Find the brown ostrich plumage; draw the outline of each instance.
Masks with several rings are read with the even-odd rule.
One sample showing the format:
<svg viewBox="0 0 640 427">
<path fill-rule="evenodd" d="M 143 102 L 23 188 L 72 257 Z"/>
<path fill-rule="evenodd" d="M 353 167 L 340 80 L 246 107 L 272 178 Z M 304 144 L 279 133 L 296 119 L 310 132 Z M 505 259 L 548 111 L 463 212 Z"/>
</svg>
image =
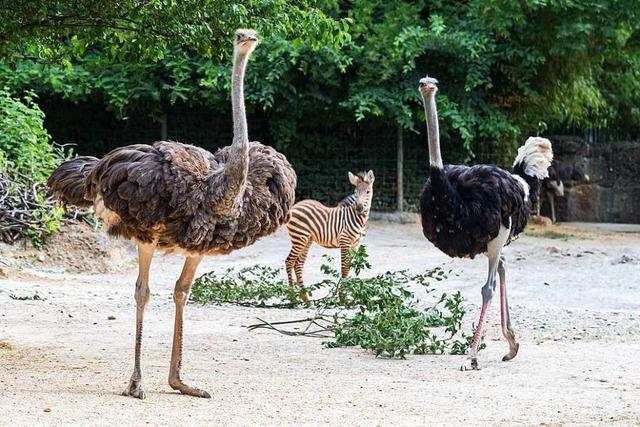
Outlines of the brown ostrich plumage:
<svg viewBox="0 0 640 427">
<path fill-rule="evenodd" d="M 158 249 L 166 251 L 178 250 L 206 255 L 225 254 L 253 243 L 261 237 L 271 234 L 284 223 L 295 197 L 296 174 L 284 156 L 272 148 L 256 142 L 250 143 L 247 183 L 241 196 L 227 200 L 228 178 L 225 172 L 232 147 L 226 147 L 213 154 L 201 148 L 175 142 L 160 141 L 150 145 L 132 145 L 115 149 L 97 162 L 82 184 L 86 199 L 92 201 L 98 216 L 107 226 L 109 234 L 148 243 L 155 243 Z M 50 179 L 50 186 L 66 202 L 77 204 L 77 198 L 65 199 L 64 185 L 72 196 L 78 194 L 80 185 L 73 186 L 73 180 L 64 180 L 63 170 L 76 177 L 87 164 L 87 158 L 78 158 L 65 163 Z"/>
<path fill-rule="evenodd" d="M 154 251 L 179 251 L 186 255 L 185 265 L 173 291 L 176 311 L 169 383 L 171 387 L 185 394 L 201 397 L 210 397 L 206 391 L 187 385 L 181 380 L 183 312 L 198 265 L 204 255 L 225 254 L 253 243 L 258 239 L 274 232 L 287 220 L 295 198 L 296 174 L 287 159 L 273 148 L 248 140 L 243 88 L 244 73 L 249 56 L 257 44 L 257 34 L 251 30 L 237 30 L 234 45 L 234 61 L 232 76 L 233 144 L 212 153 L 196 146 L 162 140 L 151 145 L 140 144 L 116 148 L 101 159 L 83 156 L 65 162 L 54 171 L 47 183 L 62 203 L 94 207 L 96 214 L 107 227 L 109 234 L 135 240 L 138 246 L 139 275 L 136 284 L 136 343 L 133 375 L 123 395 L 144 398 L 141 363 L 141 346 L 144 311 L 150 296 L 149 271 Z"/>
</svg>

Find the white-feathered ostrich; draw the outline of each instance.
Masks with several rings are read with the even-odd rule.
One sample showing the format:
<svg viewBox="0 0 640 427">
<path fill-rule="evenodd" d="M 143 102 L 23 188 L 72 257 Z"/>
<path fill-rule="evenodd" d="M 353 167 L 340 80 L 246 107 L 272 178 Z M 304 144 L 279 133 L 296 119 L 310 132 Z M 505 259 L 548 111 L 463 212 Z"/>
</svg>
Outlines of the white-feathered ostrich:
<svg viewBox="0 0 640 427">
<path fill-rule="evenodd" d="M 185 265 L 174 289 L 175 322 L 169 381 L 171 387 L 185 394 L 201 397 L 211 397 L 206 391 L 186 385 L 181 379 L 183 314 L 197 266 L 205 255 L 225 254 L 253 243 L 259 238 L 275 232 L 286 220 L 295 197 L 296 175 L 286 158 L 272 148 L 248 140 L 243 91 L 244 72 L 249 57 L 258 41 L 254 30 L 237 30 L 234 45 L 234 60 L 232 76 L 233 143 L 213 154 L 200 148 L 175 142 L 157 142 L 152 145 L 133 145 L 115 149 L 100 160 L 90 157 L 79 157 L 64 163 L 49 177 L 48 184 L 62 202 L 79 205 L 93 205 L 97 216 L 106 224 L 109 234 L 135 240 L 138 244 L 139 274 L 136 284 L 135 298 L 137 303 L 135 357 L 134 370 L 129 384 L 123 394 L 144 399 L 140 358 L 141 340 L 144 311 L 149 299 L 149 268 L 154 250 L 167 252 L 180 251 L 186 255 Z"/>
<path fill-rule="evenodd" d="M 480 316 L 466 363 L 462 366 L 463 370 L 478 369 L 477 352 L 482 334 L 487 308 L 491 301 L 496 284 L 496 271 L 500 278 L 502 332 L 509 343 L 510 351 L 502 360 L 510 360 L 516 356 L 519 347 L 510 321 L 505 282 L 505 259 L 501 254 L 502 248 L 524 230 L 532 207 L 536 202 L 539 194 L 540 180 L 547 176 L 547 170 L 552 160 L 552 149 L 549 140 L 542 138 L 529 138 L 519 150 L 513 166 L 513 174 L 492 165 L 459 166 L 443 165 L 440 152 L 438 120 L 436 105 L 437 80 L 427 77 L 420 80 L 419 88 L 423 98 L 428 132 L 428 144 L 430 163 L 430 175 L 424 186 L 421 198 L 421 213 L 423 233 L 437 248 L 452 257 L 474 257 L 485 252 L 489 260 L 488 280 L 482 289 L 483 301 Z"/>
</svg>

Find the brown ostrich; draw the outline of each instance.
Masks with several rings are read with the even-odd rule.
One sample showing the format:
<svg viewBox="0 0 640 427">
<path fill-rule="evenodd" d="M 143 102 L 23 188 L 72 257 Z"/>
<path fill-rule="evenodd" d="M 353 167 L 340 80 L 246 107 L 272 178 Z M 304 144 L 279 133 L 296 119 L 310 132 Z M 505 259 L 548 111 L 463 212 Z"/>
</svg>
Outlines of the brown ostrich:
<svg viewBox="0 0 640 427">
<path fill-rule="evenodd" d="M 256 31 L 250 30 L 237 30 L 235 39 L 232 78 L 233 143 L 213 154 L 201 148 L 176 142 L 161 141 L 150 145 L 139 144 L 117 148 L 99 160 L 92 157 L 79 157 L 61 164 L 50 176 L 48 184 L 61 202 L 83 206 L 93 206 L 97 215 L 106 226 L 109 234 L 134 240 L 138 247 L 139 274 L 136 283 L 135 298 L 137 306 L 134 369 L 129 385 L 122 394 L 144 399 L 140 359 L 144 311 L 150 296 L 148 283 L 150 265 L 154 250 L 183 253 L 186 258 L 182 272 L 175 285 L 174 296 L 176 311 L 169 379 L 169 385 L 184 394 L 210 398 L 206 391 L 185 384 L 181 378 L 183 323 L 183 312 L 196 270 L 203 256 L 225 254 L 252 244 L 260 238 L 276 231 L 285 221 L 294 202 L 297 175 L 285 157 L 272 148 L 248 140 L 243 89 L 244 74 L 248 59 L 257 43 Z"/>
</svg>

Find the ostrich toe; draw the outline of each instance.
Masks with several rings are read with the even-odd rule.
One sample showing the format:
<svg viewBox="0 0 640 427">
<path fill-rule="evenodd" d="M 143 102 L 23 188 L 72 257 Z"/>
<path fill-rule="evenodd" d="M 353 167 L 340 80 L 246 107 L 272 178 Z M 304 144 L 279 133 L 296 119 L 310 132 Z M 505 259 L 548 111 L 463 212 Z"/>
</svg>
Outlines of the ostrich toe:
<svg viewBox="0 0 640 427">
<path fill-rule="evenodd" d="M 519 343 L 515 342 L 514 343 L 514 344 L 510 346 L 510 351 L 503 357 L 502 361 L 508 361 L 512 359 L 517 355 L 519 348 Z"/>
<path fill-rule="evenodd" d="M 128 387 L 123 391 L 122 396 L 129 396 L 143 400 L 145 398 L 145 394 L 143 386 L 141 381 L 131 380 Z"/>
<path fill-rule="evenodd" d="M 197 397 L 206 398 L 208 399 L 212 397 L 208 392 L 202 389 L 196 387 L 192 387 L 180 382 L 181 383 L 170 384 L 171 388 L 178 391 L 183 394 L 192 396 Z"/>
<path fill-rule="evenodd" d="M 468 357 L 463 364 L 460 369 L 462 371 L 466 371 L 479 370 L 481 369 L 478 363 L 477 357 Z"/>
</svg>

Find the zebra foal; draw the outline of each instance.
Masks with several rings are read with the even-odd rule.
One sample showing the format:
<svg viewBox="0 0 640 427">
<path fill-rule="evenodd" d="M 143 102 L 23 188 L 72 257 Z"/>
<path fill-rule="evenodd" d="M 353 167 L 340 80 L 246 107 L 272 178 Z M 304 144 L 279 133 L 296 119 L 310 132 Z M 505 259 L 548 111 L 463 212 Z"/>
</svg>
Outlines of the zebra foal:
<svg viewBox="0 0 640 427">
<path fill-rule="evenodd" d="M 314 242 L 325 248 L 341 248 L 341 273 L 343 278 L 347 277 L 349 269 L 348 250 L 356 246 L 365 234 L 365 229 L 370 211 L 373 192 L 374 175 L 372 170 L 368 172 L 362 172 L 357 175 L 348 172 L 349 180 L 355 187 L 354 193 L 348 196 L 335 207 L 328 207 L 315 200 L 304 200 L 294 205 L 290 212 L 290 218 L 286 224 L 287 230 L 292 244 L 292 248 L 285 263 L 289 285 L 294 288 L 294 273 L 304 301 L 309 301 L 304 288 L 302 273 L 309 249 Z"/>
</svg>

